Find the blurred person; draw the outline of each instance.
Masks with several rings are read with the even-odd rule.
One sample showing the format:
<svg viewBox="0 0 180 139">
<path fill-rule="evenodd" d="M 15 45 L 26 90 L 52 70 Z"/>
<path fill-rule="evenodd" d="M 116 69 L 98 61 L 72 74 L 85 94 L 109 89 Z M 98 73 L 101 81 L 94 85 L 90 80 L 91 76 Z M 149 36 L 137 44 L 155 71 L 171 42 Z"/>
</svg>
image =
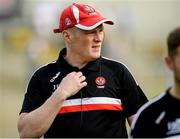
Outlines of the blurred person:
<svg viewBox="0 0 180 139">
<path fill-rule="evenodd" d="M 166 90 L 166 91 L 157 97 L 147 103 L 140 108 L 134 121 L 133 120 L 131 135 L 134 138 L 153 138 L 151 137 L 160 138 L 166 138 L 171 137 L 176 138 L 180 137 L 180 27 L 178 27 L 170 33 L 167 39 L 168 53 L 168 54 L 165 58 L 165 62 L 168 68 L 173 72 L 174 78 L 174 85 Z"/>
<path fill-rule="evenodd" d="M 121 63 L 105 58 L 101 56 L 101 50 L 104 37 L 104 30 L 103 23 L 112 25 L 114 22 L 104 17 L 92 7 L 88 5 L 73 3 L 73 4 L 64 9 L 60 17 L 60 24 L 58 29 L 54 29 L 54 33 L 61 33 L 66 46 L 61 51 L 58 60 L 40 68 L 36 71 L 30 80 L 25 96 L 18 123 L 18 128 L 20 137 L 39 137 L 43 136 L 48 138 L 59 137 L 128 137 L 126 126 L 126 118 L 129 124 L 130 124 L 136 112 L 143 104 L 147 102 L 147 98 L 127 68 Z"/>
</svg>

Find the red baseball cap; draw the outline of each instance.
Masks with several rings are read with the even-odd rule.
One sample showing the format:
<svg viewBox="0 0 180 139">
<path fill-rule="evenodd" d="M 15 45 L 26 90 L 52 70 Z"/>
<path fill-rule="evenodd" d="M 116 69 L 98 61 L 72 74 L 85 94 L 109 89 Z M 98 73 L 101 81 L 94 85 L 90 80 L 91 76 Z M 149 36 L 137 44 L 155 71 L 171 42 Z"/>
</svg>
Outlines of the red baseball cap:
<svg viewBox="0 0 180 139">
<path fill-rule="evenodd" d="M 91 30 L 95 28 L 101 24 L 104 23 L 112 25 L 114 24 L 114 22 L 106 18 L 102 17 L 103 16 L 92 7 L 88 5 L 82 4 L 73 3 L 73 4 L 69 6 L 65 9 L 63 11 L 60 17 L 60 21 L 59 28 L 53 30 L 55 34 L 56 33 L 59 33 L 66 29 L 71 28 L 75 26 L 80 29 L 85 30 Z"/>
</svg>

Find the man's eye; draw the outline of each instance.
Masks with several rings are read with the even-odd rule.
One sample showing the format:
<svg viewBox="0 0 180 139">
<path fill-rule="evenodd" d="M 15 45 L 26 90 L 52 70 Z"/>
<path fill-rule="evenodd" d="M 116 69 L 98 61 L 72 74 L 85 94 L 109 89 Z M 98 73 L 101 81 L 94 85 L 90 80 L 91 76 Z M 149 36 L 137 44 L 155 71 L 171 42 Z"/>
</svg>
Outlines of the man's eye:
<svg viewBox="0 0 180 139">
<path fill-rule="evenodd" d="M 91 31 L 93 32 L 89 32 L 92 34 L 96 33 L 96 31 Z"/>
<path fill-rule="evenodd" d="M 94 31 L 88 31 L 90 32 L 86 32 L 86 34 L 94 34 L 96 32 Z"/>
<path fill-rule="evenodd" d="M 105 30 L 101 29 L 100 32 L 103 32 Z"/>
</svg>

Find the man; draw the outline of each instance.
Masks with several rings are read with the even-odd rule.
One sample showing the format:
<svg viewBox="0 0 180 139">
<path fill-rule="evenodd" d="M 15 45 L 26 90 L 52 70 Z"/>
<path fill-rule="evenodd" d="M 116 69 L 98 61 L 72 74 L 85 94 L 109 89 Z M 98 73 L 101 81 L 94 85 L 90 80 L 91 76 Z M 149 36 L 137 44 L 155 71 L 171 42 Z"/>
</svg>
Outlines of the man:
<svg viewBox="0 0 180 139">
<path fill-rule="evenodd" d="M 159 96 L 155 98 L 151 101 L 146 104 L 138 111 L 137 116 L 133 122 L 132 127 L 132 131 L 131 133 L 132 137 L 137 138 L 141 137 L 146 138 L 154 138 L 152 137 L 159 138 L 173 137 L 177 138 L 178 134 L 180 138 L 180 27 L 171 32 L 167 39 L 168 51 L 168 55 L 165 59 L 168 68 L 173 72 L 174 76 L 174 85 L 168 89 L 163 93 Z"/>
<path fill-rule="evenodd" d="M 58 60 L 43 67 L 37 70 L 30 81 L 25 96 L 18 124 L 18 129 L 21 137 L 40 137 L 42 136 L 50 138 L 55 137 L 127 137 L 127 133 L 125 125 L 125 119 L 127 118 L 130 124 L 138 108 L 147 101 L 147 99 L 140 88 L 136 83 L 131 74 L 123 64 L 101 57 L 101 49 L 104 36 L 104 30 L 103 23 L 112 25 L 113 22 L 103 17 L 93 8 L 87 5 L 74 3 L 62 11 L 60 18 L 60 24 L 59 28 L 54 30 L 55 33 L 61 33 L 66 46 L 60 53 Z"/>
</svg>

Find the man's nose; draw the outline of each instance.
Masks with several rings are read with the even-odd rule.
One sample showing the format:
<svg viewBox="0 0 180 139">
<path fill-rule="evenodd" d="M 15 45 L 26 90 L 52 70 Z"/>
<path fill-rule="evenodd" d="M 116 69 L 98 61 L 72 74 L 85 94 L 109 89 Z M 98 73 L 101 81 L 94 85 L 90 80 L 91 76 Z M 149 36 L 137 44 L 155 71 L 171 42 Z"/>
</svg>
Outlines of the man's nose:
<svg viewBox="0 0 180 139">
<path fill-rule="evenodd" d="M 94 40 L 98 42 L 102 41 L 102 33 L 98 32 L 96 32 L 94 36 Z"/>
</svg>

